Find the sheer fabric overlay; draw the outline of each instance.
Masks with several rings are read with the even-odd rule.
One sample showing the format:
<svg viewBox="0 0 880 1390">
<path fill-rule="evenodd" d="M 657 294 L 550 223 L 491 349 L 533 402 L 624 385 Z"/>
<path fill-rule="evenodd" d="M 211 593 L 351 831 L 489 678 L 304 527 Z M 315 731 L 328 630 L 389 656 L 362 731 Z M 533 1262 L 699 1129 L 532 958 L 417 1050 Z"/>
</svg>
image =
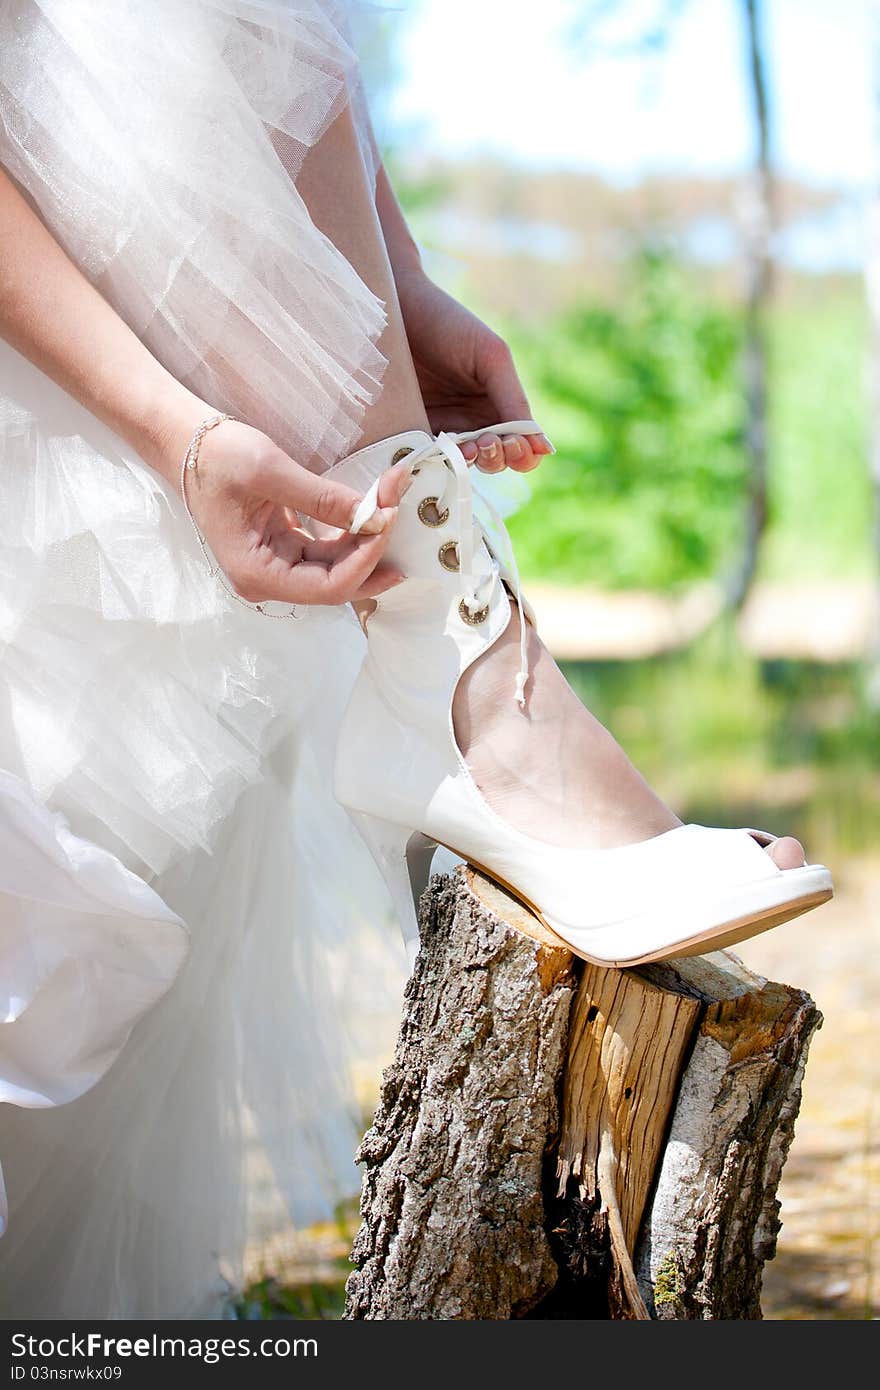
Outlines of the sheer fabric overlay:
<svg viewBox="0 0 880 1390">
<path fill-rule="evenodd" d="M 358 1184 L 352 1158 L 360 1116 L 351 1071 L 355 1046 L 385 1046 L 402 977 L 402 949 L 386 928 L 386 892 L 331 791 L 334 732 L 363 650 L 360 630 L 347 611 L 310 609 L 300 620 L 264 618 L 233 603 L 209 576 L 178 497 L 123 443 L 6 344 L 0 344 L 0 1097 L 0 1143 L 9 1211 L 0 1199 L 0 1316 L 209 1316 L 239 1282 L 245 1243 L 281 1225 L 323 1216 Z M 164 364 L 215 407 L 255 423 L 312 468 L 327 467 L 354 445 L 364 408 L 381 387 L 384 307 L 310 218 L 295 182 L 306 153 L 348 104 L 354 114 L 366 179 L 374 178 L 377 158 L 352 33 L 370 34 L 370 7 L 342 0 L 0 0 L 0 159 L 70 255 Z"/>
</svg>

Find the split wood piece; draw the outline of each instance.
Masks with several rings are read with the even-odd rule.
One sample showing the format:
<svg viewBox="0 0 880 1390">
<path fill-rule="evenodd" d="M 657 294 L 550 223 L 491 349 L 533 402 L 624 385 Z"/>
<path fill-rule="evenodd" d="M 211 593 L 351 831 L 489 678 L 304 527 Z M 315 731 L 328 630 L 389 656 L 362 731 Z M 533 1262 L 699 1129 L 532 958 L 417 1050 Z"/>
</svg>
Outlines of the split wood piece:
<svg viewBox="0 0 880 1390">
<path fill-rule="evenodd" d="M 701 1010 L 699 999 L 648 983 L 635 974 L 585 964 L 573 1008 L 563 1085 L 562 1122 L 557 1163 L 557 1198 L 564 1199 L 572 1179 L 576 1180 L 579 1200 L 598 1215 L 605 1214 L 617 1277 L 631 1311 L 640 1318 L 649 1317 L 634 1276 L 631 1258 L 649 1190 L 660 1159 L 686 1053 Z"/>
<path fill-rule="evenodd" d="M 763 982 L 763 988 L 707 1002 L 681 1084 L 650 1205 L 642 1229 L 635 1259 L 639 1283 L 652 1316 L 659 1319 L 760 1319 L 760 1295 L 764 1263 L 774 1256 L 781 1223 L 776 1193 L 794 1133 L 810 1042 L 823 1020 L 808 993 L 785 985 Z"/>
</svg>

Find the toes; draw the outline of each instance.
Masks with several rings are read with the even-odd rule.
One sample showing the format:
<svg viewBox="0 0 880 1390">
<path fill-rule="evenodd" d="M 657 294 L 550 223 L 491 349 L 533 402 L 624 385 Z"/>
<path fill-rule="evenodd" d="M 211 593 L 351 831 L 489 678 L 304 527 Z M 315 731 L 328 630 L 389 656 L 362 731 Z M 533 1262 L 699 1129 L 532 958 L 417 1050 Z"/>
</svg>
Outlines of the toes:
<svg viewBox="0 0 880 1390">
<path fill-rule="evenodd" d="M 806 856 L 802 845 L 796 838 L 788 836 L 777 839 L 767 847 L 767 852 L 780 870 L 802 867 L 806 862 Z"/>
</svg>

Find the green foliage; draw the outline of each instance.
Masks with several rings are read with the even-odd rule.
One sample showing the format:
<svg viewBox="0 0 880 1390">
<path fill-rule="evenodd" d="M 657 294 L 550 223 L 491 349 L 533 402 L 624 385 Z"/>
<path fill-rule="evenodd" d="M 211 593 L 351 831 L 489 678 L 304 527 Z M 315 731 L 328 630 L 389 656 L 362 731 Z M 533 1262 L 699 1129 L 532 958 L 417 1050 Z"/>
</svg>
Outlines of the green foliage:
<svg viewBox="0 0 880 1390">
<path fill-rule="evenodd" d="M 728 618 L 686 649 L 643 661 L 565 663 L 565 674 L 588 708 L 612 731 L 642 773 L 682 819 L 710 825 L 761 825 L 773 831 L 798 835 L 817 856 L 864 852 L 877 844 L 880 831 L 880 722 L 868 696 L 866 675 L 856 663 L 836 665 L 784 660 L 763 663 L 744 651 Z"/>
<path fill-rule="evenodd" d="M 514 327 L 510 335 L 537 413 L 560 452 L 536 476 L 531 501 L 509 527 L 526 573 L 563 582 L 592 582 L 607 587 L 668 587 L 715 573 L 736 554 L 746 470 L 742 439 L 743 409 L 738 377 L 740 330 L 736 315 L 690 288 L 683 271 L 662 251 L 645 249 L 633 259 L 614 304 L 586 303 L 552 323 L 527 330 Z"/>
<path fill-rule="evenodd" d="M 534 475 L 532 499 L 509 523 L 523 570 L 528 577 L 563 583 L 667 589 L 695 579 L 722 576 L 738 552 L 744 518 L 746 462 L 742 439 L 744 412 L 740 371 L 741 316 L 735 309 L 713 301 L 686 271 L 662 254 L 643 251 L 629 268 L 612 302 L 586 302 L 576 311 L 536 326 L 514 325 L 507 331 L 538 416 L 560 451 Z M 858 283 L 821 282 L 793 290 L 770 308 L 769 327 L 768 525 L 759 560 L 759 579 L 790 580 L 867 578 L 873 571 L 865 366 L 868 323 Z"/>
<path fill-rule="evenodd" d="M 384 165 L 408 224 L 421 241 L 430 225 L 430 215 L 450 197 L 454 187 L 454 182 L 450 175 L 432 172 L 427 174 L 413 174 L 405 164 L 401 164 L 393 150 L 388 150 L 384 158 Z"/>
<path fill-rule="evenodd" d="M 872 509 L 868 463 L 867 316 L 861 284 L 816 281 L 809 294 L 778 305 L 770 319 L 769 523 L 760 558 L 760 579 L 864 578 L 872 572 L 871 539 Z"/>
</svg>

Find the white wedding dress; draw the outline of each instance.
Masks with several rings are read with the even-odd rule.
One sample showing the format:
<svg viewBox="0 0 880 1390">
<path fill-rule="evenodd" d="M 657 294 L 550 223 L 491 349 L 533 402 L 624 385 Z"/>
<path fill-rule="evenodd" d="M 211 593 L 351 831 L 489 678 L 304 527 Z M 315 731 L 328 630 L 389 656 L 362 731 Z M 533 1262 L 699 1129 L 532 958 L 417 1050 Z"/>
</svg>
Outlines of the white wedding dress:
<svg viewBox="0 0 880 1390">
<path fill-rule="evenodd" d="M 265 617 L 232 602 L 210 577 L 177 496 L 121 441 L 7 345 L 0 344 L 0 1102 L 0 1227 L 0 1317 L 193 1317 L 218 1315 L 239 1286 L 245 1244 L 273 1230 L 323 1217 L 358 1185 L 353 1156 L 361 1118 L 351 1072 L 359 1050 L 377 1058 L 389 1046 L 404 969 L 403 948 L 391 924 L 385 887 L 330 788 L 335 731 L 362 653 L 360 629 L 346 610 L 309 609 L 301 619 Z M 295 184 L 304 155 L 348 102 L 354 111 L 368 177 L 375 173 L 375 151 L 353 44 L 370 42 L 360 5 L 338 0 L 0 0 L 0 159 L 74 260 L 169 368 L 217 408 L 257 423 L 297 455 L 328 466 L 352 446 L 385 364 L 376 347 L 385 309 L 309 217 Z"/>
</svg>

